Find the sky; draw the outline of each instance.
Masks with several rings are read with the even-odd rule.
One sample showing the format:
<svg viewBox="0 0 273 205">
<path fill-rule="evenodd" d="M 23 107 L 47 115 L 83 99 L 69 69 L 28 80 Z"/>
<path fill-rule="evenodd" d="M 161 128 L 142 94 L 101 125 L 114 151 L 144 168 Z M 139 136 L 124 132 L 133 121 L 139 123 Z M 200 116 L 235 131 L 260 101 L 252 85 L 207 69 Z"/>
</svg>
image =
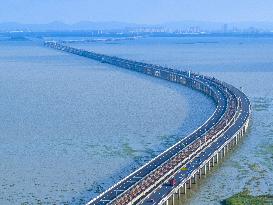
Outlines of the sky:
<svg viewBox="0 0 273 205">
<path fill-rule="evenodd" d="M 82 21 L 93 21 L 97 22 L 106 21 L 113 21 L 144 24 L 155 24 L 176 21 L 185 21 L 189 20 L 194 21 L 233 22 L 243 22 L 247 21 L 264 22 L 273 22 L 273 0 L 0 0 L 0 23 L 7 22 L 32 23 L 36 24 L 41 23 L 47 23 L 55 21 L 59 21 L 70 24 Z"/>
</svg>

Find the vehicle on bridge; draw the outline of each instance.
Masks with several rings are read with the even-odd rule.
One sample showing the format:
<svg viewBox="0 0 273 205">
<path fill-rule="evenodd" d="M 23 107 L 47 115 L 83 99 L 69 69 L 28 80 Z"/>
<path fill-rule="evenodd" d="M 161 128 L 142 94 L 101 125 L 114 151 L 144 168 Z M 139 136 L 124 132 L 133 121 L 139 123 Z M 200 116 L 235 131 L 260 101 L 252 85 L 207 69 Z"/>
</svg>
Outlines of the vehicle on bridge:
<svg viewBox="0 0 273 205">
<path fill-rule="evenodd" d="M 175 186 L 176 184 L 176 179 L 175 178 L 171 178 L 169 181 L 169 183 L 171 186 Z"/>
<path fill-rule="evenodd" d="M 44 42 L 46 46 L 78 55 L 119 67 L 139 72 L 159 78 L 184 85 L 188 87 L 199 91 L 213 99 L 216 105 L 216 110 L 206 122 L 192 133 L 175 144 L 141 167 L 87 203 L 87 205 L 97 205 L 114 204 L 118 205 L 147 204 L 159 204 L 168 203 L 168 199 L 173 197 L 182 186 L 186 195 L 186 187 L 190 188 L 192 183 L 196 183 L 197 175 L 199 179 L 217 163 L 219 159 L 224 157 L 226 152 L 233 146 L 237 144 L 239 139 L 244 135 L 248 127 L 251 113 L 251 106 L 249 100 L 244 93 L 234 87 L 215 78 L 201 75 L 190 71 L 184 71 L 176 70 L 166 67 L 124 59 L 113 56 L 109 56 L 79 49 L 74 48 L 52 41 L 50 42 Z"/>
</svg>

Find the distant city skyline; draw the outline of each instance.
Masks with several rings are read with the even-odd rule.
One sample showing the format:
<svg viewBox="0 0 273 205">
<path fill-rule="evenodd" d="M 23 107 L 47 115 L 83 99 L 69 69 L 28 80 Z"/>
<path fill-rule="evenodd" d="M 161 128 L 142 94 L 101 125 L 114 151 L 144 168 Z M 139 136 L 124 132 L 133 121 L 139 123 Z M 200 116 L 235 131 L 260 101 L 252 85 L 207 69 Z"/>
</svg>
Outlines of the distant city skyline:
<svg viewBox="0 0 273 205">
<path fill-rule="evenodd" d="M 235 22 L 273 22 L 273 0 L 267 0 L 260 1 L 256 0 L 204 0 L 200 1 L 194 0 L 119 0 L 112 1 L 108 0 L 49 0 L 45 1 L 29 0 L 7 0 L 1 2 L 0 13 L 0 23 L 7 22 L 14 22 L 36 24 L 58 21 L 71 24 L 81 21 L 89 21 L 98 22 L 113 21 L 143 24 L 160 24 L 168 22 L 185 21 L 189 20 L 194 21 L 205 21 L 230 23 Z"/>
<path fill-rule="evenodd" d="M 28 32 L 43 31 L 103 31 L 108 32 L 108 31 L 120 33 L 129 32 L 168 33 L 176 33 L 180 34 L 187 33 L 229 33 L 256 33 L 273 32 L 273 22 L 269 23 L 261 22 L 230 23 L 218 22 L 192 21 L 169 22 L 162 24 L 138 24 L 122 22 L 99 22 L 84 21 L 73 24 L 67 24 L 60 22 L 54 22 L 46 24 L 34 24 L 8 23 L 0 23 L 0 32 L 19 32 L 24 31 Z"/>
</svg>

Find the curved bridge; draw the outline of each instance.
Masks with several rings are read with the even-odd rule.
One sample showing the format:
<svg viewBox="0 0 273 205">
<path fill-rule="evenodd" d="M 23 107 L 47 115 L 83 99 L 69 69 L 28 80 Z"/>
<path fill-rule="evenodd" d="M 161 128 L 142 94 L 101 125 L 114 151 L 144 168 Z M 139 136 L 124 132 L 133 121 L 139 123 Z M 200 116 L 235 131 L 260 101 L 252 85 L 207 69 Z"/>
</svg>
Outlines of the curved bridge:
<svg viewBox="0 0 273 205">
<path fill-rule="evenodd" d="M 186 190 L 191 188 L 192 184 L 196 182 L 197 179 L 201 179 L 219 160 L 225 156 L 226 152 L 236 145 L 248 128 L 251 112 L 250 102 L 244 93 L 231 85 L 210 77 L 196 74 L 189 71 L 180 71 L 169 68 L 151 64 L 139 62 L 101 54 L 70 47 L 53 41 L 46 41 L 44 45 L 55 49 L 74 54 L 123 68 L 139 72 L 176 83 L 186 86 L 199 91 L 207 95 L 213 99 L 216 104 L 216 109 L 211 117 L 201 126 L 192 133 L 123 179 L 86 204 L 93 205 L 115 204 L 119 205 L 132 204 L 167 204 L 170 202 L 174 203 L 175 197 L 179 198 L 182 194 L 186 194 Z"/>
</svg>

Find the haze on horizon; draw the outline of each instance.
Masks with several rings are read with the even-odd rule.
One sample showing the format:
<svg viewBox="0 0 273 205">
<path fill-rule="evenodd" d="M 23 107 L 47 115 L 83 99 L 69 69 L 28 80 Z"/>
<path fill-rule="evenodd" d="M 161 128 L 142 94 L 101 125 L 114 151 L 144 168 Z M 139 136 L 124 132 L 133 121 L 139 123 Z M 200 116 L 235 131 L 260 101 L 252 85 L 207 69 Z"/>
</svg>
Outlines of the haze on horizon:
<svg viewBox="0 0 273 205">
<path fill-rule="evenodd" d="M 0 11 L 0 23 L 7 22 L 29 23 L 33 24 L 48 23 L 55 21 L 59 21 L 70 24 L 82 21 L 91 21 L 95 22 L 110 21 L 114 21 L 143 24 L 155 24 L 176 21 L 185 21 L 189 20 L 194 21 L 231 22 L 273 22 L 273 0 L 265 0 L 261 1 L 257 0 L 203 0 L 201 1 L 193 0 L 117 0 L 113 1 L 109 0 L 50 0 L 45 1 L 29 0 L 5 0 L 1 2 Z"/>
</svg>

